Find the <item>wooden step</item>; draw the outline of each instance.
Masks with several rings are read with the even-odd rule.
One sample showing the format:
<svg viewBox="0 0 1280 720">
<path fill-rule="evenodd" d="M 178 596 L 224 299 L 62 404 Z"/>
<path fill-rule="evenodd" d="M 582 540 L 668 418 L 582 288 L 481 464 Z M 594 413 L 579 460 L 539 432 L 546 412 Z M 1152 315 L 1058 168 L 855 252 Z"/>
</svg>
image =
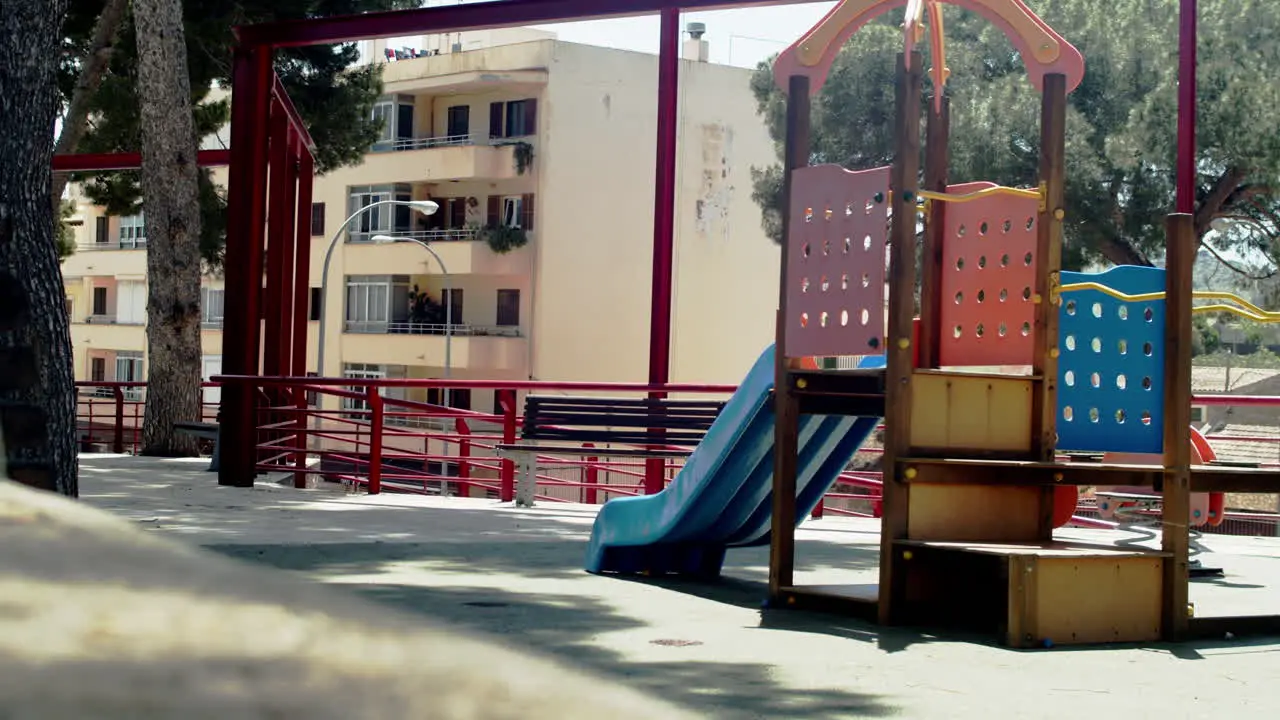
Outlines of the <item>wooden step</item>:
<svg viewBox="0 0 1280 720">
<path fill-rule="evenodd" d="M 895 563 L 904 571 L 903 611 L 908 620 L 933 621 L 974 630 L 994 631 L 1011 647 L 1046 647 L 1054 645 L 1156 641 L 1162 636 L 1161 601 L 1163 570 L 1171 555 L 1155 550 L 1119 548 L 1113 546 L 1062 542 L 1016 543 L 956 542 L 902 540 L 894 542 Z"/>
</svg>

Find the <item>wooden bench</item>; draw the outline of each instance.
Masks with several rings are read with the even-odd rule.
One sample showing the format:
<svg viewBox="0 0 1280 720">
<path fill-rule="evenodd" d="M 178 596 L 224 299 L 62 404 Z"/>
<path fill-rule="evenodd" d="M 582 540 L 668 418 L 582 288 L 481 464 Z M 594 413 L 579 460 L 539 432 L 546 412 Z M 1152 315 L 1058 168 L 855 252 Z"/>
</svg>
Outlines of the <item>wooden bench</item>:
<svg viewBox="0 0 1280 720">
<path fill-rule="evenodd" d="M 686 457 L 703 438 L 723 408 L 725 401 L 678 399 L 542 396 L 528 395 L 525 402 L 524 420 L 519 443 L 498 445 L 499 452 L 513 457 L 519 465 L 516 498 L 516 506 L 532 506 L 534 501 L 538 455 L 587 455 L 609 457 L 638 457 L 651 458 Z M 583 448 L 587 442 L 604 447 Z M 624 448 L 609 447 L 616 444 L 635 446 Z"/>
<path fill-rule="evenodd" d="M 201 439 L 212 440 L 214 444 L 210 465 L 206 471 L 211 472 L 217 472 L 219 468 L 220 442 L 220 422 L 175 422 L 174 427 L 177 432 L 194 436 Z"/>
</svg>

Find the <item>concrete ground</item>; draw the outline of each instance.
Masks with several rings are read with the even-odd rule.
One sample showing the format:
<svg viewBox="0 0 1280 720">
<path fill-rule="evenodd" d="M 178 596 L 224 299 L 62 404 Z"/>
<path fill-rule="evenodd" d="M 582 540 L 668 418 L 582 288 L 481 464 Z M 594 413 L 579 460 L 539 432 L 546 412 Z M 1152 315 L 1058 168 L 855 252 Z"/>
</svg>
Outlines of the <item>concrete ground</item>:
<svg viewBox="0 0 1280 720">
<path fill-rule="evenodd" d="M 762 609 L 768 549 L 731 550 L 725 580 L 714 585 L 633 581 L 585 574 L 580 566 L 596 508 L 566 503 L 522 510 L 474 499 L 351 495 L 332 489 L 297 490 L 261 479 L 254 489 L 221 488 L 202 462 L 86 455 L 81 462 L 81 501 L 132 521 L 149 532 L 205 547 L 216 552 L 347 588 L 378 602 L 519 648 L 535 649 L 711 718 L 832 718 L 855 717 L 986 718 L 1005 715 L 1022 718 L 1112 717 L 1143 718 L 1265 717 L 1280 714 L 1280 695 L 1269 687 L 1280 674 L 1280 639 L 1020 652 L 999 647 L 981 638 L 969 641 L 877 627 L 835 616 Z M 1226 579 L 1192 586 L 1198 614 L 1280 612 L 1280 597 L 1266 587 L 1280 585 L 1280 539 L 1210 538 L 1211 562 L 1227 569 Z M 877 535 L 875 522 L 829 518 L 807 524 L 798 534 L 799 583 L 844 583 L 874 581 Z M 1069 531 L 1069 537 L 1099 537 L 1095 531 Z"/>
</svg>

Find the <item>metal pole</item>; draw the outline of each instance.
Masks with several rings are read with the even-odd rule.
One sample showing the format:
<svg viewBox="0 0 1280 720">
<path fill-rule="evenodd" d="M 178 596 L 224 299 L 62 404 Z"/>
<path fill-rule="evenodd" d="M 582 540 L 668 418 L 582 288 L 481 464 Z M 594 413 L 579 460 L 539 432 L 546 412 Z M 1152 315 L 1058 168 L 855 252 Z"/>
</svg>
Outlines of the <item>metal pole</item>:
<svg viewBox="0 0 1280 720">
<path fill-rule="evenodd" d="M 338 241 L 347 228 L 349 224 L 369 209 L 385 205 L 403 205 L 416 209 L 420 208 L 414 203 L 419 201 L 385 200 L 374 202 L 360 208 L 346 219 L 332 237 L 326 252 L 322 270 L 320 303 L 319 312 L 319 324 L 317 366 L 317 375 L 323 377 L 325 373 L 324 359 L 325 353 L 327 294 L 327 285 L 331 260 Z"/>
<path fill-rule="evenodd" d="M 1180 13 L 1178 103 L 1177 142 L 1177 186 L 1176 213 L 1193 214 L 1195 209 L 1196 105 L 1197 29 L 1197 0 L 1181 0 Z"/>
</svg>

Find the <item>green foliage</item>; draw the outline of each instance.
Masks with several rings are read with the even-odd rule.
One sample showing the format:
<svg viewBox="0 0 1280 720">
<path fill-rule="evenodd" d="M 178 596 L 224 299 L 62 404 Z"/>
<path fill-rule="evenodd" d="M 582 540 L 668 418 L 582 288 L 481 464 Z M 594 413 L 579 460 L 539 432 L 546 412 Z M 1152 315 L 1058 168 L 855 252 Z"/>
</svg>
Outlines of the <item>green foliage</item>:
<svg viewBox="0 0 1280 720">
<path fill-rule="evenodd" d="M 1220 336 L 1216 325 L 1203 315 L 1193 315 L 1193 343 L 1192 356 L 1211 355 L 1219 351 L 1222 345 Z"/>
<path fill-rule="evenodd" d="M 359 56 L 356 44 L 277 49 L 275 69 L 316 143 L 316 172 L 321 173 L 359 162 L 382 128 L 372 118 L 372 108 L 382 89 L 380 64 L 351 68 Z M 185 27 L 196 132 L 199 139 L 208 138 L 228 122 L 234 26 L 294 18 L 338 15 L 419 6 L 418 0 L 185 0 Z M 141 146 L 137 81 L 136 29 L 130 13 L 123 23 L 108 70 L 93 101 L 91 126 L 79 148 L 81 152 L 136 151 Z M 58 80 L 64 101 L 69 101 L 93 27 L 105 0 L 71 0 L 64 32 L 64 55 Z M 137 171 L 72 177 L 84 185 L 86 195 L 113 214 L 133 214 L 140 208 L 141 192 Z M 216 265 L 221 262 L 225 225 L 225 199 L 207 171 L 201 175 L 202 253 L 206 261 Z"/>
<path fill-rule="evenodd" d="M 1041 0 L 1034 10 L 1086 55 L 1086 76 L 1070 97 L 1067 127 L 1066 267 L 1077 268 L 1092 260 L 1144 265 L 1162 259 L 1164 243 L 1164 218 L 1173 206 L 1176 147 L 1177 0 Z M 1211 237 L 1216 248 L 1280 257 L 1280 183 L 1280 84 L 1274 82 L 1274 69 L 1280 65 L 1280 4 L 1263 0 L 1201 0 L 1200 7 L 1197 229 L 1203 238 L 1216 215 L 1244 215 L 1262 223 L 1263 231 L 1242 229 Z M 1001 31 L 978 15 L 950 6 L 945 9 L 952 118 L 950 181 L 988 180 L 1007 185 L 1034 187 L 1037 178 L 1040 97 L 1028 81 L 1022 61 Z M 856 169 L 890 164 L 893 154 L 894 65 L 902 47 L 900 11 L 892 11 L 856 33 L 843 48 L 812 108 L 813 163 L 832 162 Z M 759 106 L 782 157 L 785 99 L 772 80 L 771 63 L 761 63 L 751 81 Z M 780 238 L 781 172 L 775 166 L 753 170 L 755 200 L 762 206 L 764 228 L 776 240 Z M 930 104 L 934 88 L 927 85 L 924 102 Z"/>
<path fill-rule="evenodd" d="M 64 259 L 75 253 L 76 246 L 74 230 L 68 222 L 75 212 L 75 205 L 67 200 L 61 203 L 56 236 L 56 240 L 59 259 Z"/>
<path fill-rule="evenodd" d="M 522 228 L 500 225 L 490 225 L 481 231 L 480 235 L 494 253 L 505 254 L 526 245 L 528 241 L 527 232 Z"/>
<path fill-rule="evenodd" d="M 532 165 L 534 156 L 533 147 L 530 143 L 523 141 L 519 141 L 514 144 L 513 154 L 515 165 L 515 169 L 518 175 L 523 175 Z"/>
</svg>

